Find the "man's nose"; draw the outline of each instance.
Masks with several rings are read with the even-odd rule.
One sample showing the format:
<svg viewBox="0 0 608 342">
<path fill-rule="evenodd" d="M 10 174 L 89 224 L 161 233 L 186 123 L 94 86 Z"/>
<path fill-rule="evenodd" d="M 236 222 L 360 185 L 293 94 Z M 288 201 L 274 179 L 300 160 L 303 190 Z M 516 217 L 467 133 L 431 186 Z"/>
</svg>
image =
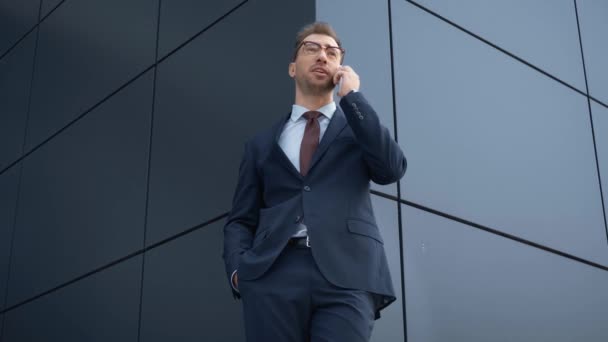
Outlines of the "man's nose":
<svg viewBox="0 0 608 342">
<path fill-rule="evenodd" d="M 324 49 L 321 49 L 317 55 L 317 62 L 320 62 L 327 63 L 327 57 L 326 53 Z"/>
</svg>

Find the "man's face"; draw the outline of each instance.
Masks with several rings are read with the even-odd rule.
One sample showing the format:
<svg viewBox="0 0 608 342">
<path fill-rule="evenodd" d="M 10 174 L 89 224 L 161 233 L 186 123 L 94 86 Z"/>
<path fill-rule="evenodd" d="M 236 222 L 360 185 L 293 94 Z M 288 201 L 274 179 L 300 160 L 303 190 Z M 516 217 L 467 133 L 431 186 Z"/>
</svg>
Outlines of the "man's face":
<svg viewBox="0 0 608 342">
<path fill-rule="evenodd" d="M 289 64 L 289 73 L 291 77 L 295 79 L 297 87 L 305 94 L 316 95 L 326 94 L 334 89 L 333 77 L 340 65 L 340 56 L 336 59 L 331 50 L 321 49 L 316 53 L 310 53 L 311 49 L 306 49 L 306 46 L 301 46 L 297 53 L 295 61 Z M 311 34 L 304 39 L 303 42 L 311 42 L 316 43 L 324 47 L 331 46 L 335 47 L 338 45 L 334 39 L 329 36 L 320 34 Z"/>
</svg>

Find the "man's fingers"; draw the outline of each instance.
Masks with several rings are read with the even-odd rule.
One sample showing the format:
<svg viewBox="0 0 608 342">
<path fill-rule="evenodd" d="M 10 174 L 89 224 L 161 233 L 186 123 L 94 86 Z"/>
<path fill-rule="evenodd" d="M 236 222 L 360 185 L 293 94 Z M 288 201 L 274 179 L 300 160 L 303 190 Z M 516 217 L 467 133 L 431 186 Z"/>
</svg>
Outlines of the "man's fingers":
<svg viewBox="0 0 608 342">
<path fill-rule="evenodd" d="M 333 78 L 333 82 L 336 86 L 337 85 L 344 72 L 343 71 L 339 71 L 335 73 Z"/>
<path fill-rule="evenodd" d="M 338 83 L 340 80 L 342 84 L 338 92 L 338 96 L 343 96 L 353 90 L 358 90 L 360 86 L 360 82 L 358 74 L 349 66 L 345 65 L 339 67 L 334 79 L 334 83 Z"/>
</svg>

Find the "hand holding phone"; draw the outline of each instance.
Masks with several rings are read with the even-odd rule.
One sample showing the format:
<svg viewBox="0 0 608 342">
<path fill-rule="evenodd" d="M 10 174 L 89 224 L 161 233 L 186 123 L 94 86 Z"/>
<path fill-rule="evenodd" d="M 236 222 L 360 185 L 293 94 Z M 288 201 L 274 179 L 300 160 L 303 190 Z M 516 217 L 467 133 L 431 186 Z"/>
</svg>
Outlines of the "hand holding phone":
<svg viewBox="0 0 608 342">
<path fill-rule="evenodd" d="M 342 97 L 354 90 L 358 91 L 360 84 L 359 77 L 350 66 L 340 66 L 334 76 L 333 80 L 337 87 L 337 95 Z"/>
</svg>

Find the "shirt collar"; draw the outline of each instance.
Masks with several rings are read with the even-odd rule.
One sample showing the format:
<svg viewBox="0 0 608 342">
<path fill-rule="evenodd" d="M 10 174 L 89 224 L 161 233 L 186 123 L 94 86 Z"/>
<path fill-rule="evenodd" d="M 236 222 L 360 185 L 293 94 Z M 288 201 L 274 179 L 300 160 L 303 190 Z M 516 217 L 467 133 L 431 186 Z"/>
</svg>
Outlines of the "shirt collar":
<svg viewBox="0 0 608 342">
<path fill-rule="evenodd" d="M 291 117 L 290 117 L 293 122 L 295 122 L 306 112 L 311 110 L 302 106 L 294 104 L 292 107 Z M 324 116 L 331 120 L 332 117 L 336 109 L 336 103 L 333 101 L 328 104 L 321 107 L 317 111 L 321 112 Z"/>
</svg>

